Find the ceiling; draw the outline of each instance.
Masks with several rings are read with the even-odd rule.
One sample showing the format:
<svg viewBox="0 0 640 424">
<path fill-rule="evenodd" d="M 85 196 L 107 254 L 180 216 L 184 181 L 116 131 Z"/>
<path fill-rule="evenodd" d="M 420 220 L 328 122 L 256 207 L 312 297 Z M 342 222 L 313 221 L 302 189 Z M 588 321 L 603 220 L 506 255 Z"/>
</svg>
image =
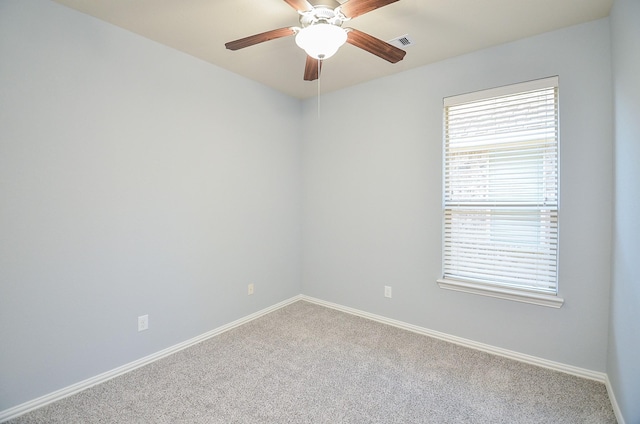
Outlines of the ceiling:
<svg viewBox="0 0 640 424">
<path fill-rule="evenodd" d="M 403 61 L 393 64 L 346 43 L 336 55 L 324 62 L 319 89 L 324 93 L 488 47 L 608 16 L 614 0 L 401 0 L 348 21 L 345 26 L 354 28 L 386 41 L 406 35 L 412 42 Z M 225 49 L 225 42 L 274 29 L 299 25 L 297 12 L 283 0 L 54 0 L 59 3 L 73 8 L 271 87 L 291 96 L 302 99 L 318 95 L 318 82 L 302 81 L 306 55 L 295 43 L 294 37 L 285 37 L 235 51 Z M 309 0 L 311 4 L 335 7 L 340 4 L 334 0 Z"/>
</svg>

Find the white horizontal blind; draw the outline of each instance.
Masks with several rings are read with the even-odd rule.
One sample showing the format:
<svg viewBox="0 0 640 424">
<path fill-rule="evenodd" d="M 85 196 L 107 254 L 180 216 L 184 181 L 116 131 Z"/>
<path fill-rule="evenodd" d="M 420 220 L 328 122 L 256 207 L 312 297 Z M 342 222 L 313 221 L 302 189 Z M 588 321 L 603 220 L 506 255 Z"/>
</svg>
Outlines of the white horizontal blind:
<svg viewBox="0 0 640 424">
<path fill-rule="evenodd" d="M 443 272 L 444 278 L 553 294 L 557 293 L 558 211 L 558 90 L 557 77 L 445 99 L 444 122 L 444 233 Z"/>
</svg>

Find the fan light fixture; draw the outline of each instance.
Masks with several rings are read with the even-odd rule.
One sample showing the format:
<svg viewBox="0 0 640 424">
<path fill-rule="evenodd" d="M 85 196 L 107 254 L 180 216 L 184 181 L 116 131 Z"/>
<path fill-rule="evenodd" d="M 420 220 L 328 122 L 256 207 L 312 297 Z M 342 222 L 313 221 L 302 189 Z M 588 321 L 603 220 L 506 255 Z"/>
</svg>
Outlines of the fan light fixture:
<svg viewBox="0 0 640 424">
<path fill-rule="evenodd" d="M 337 0 L 341 5 L 335 8 L 324 5 L 312 5 L 310 1 L 316 2 L 321 0 L 283 0 L 290 6 L 296 10 L 299 16 L 300 27 L 293 26 L 276 29 L 253 35 L 225 43 L 226 48 L 234 51 L 272 40 L 295 35 L 296 44 L 307 53 L 304 74 L 304 81 L 313 81 L 319 78 L 322 61 L 334 55 L 345 42 L 366 51 L 391 63 L 396 63 L 404 58 L 406 51 L 354 28 L 343 28 L 342 25 L 352 19 L 379 8 L 394 3 L 400 0 Z"/>
<path fill-rule="evenodd" d="M 347 40 L 347 33 L 343 28 L 329 23 L 317 23 L 310 26 L 305 27 L 298 32 L 295 39 L 297 45 L 304 50 L 311 57 L 321 60 L 327 59 L 335 54 L 338 50 Z"/>
</svg>

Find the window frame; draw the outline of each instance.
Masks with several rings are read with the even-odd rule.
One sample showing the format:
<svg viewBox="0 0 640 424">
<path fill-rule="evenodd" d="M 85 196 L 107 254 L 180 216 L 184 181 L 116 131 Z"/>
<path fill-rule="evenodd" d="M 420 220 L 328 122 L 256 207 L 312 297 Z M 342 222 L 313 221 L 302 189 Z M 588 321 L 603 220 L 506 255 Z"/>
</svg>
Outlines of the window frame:
<svg viewBox="0 0 640 424">
<path fill-rule="evenodd" d="M 467 278 L 451 278 L 445 277 L 445 261 L 447 257 L 445 253 L 447 231 L 445 227 L 447 220 L 447 211 L 452 215 L 453 207 L 446 204 L 447 165 L 447 110 L 450 106 L 508 96 L 516 96 L 525 92 L 555 87 L 555 111 L 557 118 L 555 143 L 556 147 L 555 165 L 556 181 L 555 194 L 556 198 L 555 215 L 558 219 L 560 207 L 560 175 L 559 94 L 559 78 L 555 76 L 546 78 L 520 83 L 449 97 L 443 99 L 443 133 L 442 204 L 442 268 L 441 277 L 437 281 L 440 288 L 533 304 L 556 308 L 560 308 L 565 301 L 559 296 L 559 253 L 556 249 L 555 265 L 556 269 L 555 280 L 555 291 L 517 286 L 511 286 L 502 282 L 493 282 L 485 280 L 475 280 Z M 559 238 L 559 226 L 555 233 Z"/>
</svg>

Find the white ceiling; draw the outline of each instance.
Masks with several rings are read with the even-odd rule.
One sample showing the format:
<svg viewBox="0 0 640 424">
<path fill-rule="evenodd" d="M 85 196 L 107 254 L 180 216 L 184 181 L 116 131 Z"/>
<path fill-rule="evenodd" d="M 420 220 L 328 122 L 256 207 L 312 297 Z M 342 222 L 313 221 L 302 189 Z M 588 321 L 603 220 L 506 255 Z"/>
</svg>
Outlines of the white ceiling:
<svg viewBox="0 0 640 424">
<path fill-rule="evenodd" d="M 356 18 L 345 24 L 386 41 L 407 34 L 414 44 L 406 48 L 407 54 L 402 62 L 392 64 L 349 44 L 344 45 L 337 54 L 323 63 L 320 87 L 324 93 L 488 47 L 608 16 L 613 0 L 401 0 Z M 299 25 L 297 12 L 283 0 L 54 0 L 63 4 L 271 87 L 300 99 L 316 96 L 318 89 L 317 82 L 302 81 L 306 55 L 295 43 L 294 37 L 281 38 L 236 51 L 225 50 L 225 42 L 277 28 Z M 333 7 L 340 5 L 334 0 L 311 1 L 315 5 L 322 4 Z"/>
</svg>

